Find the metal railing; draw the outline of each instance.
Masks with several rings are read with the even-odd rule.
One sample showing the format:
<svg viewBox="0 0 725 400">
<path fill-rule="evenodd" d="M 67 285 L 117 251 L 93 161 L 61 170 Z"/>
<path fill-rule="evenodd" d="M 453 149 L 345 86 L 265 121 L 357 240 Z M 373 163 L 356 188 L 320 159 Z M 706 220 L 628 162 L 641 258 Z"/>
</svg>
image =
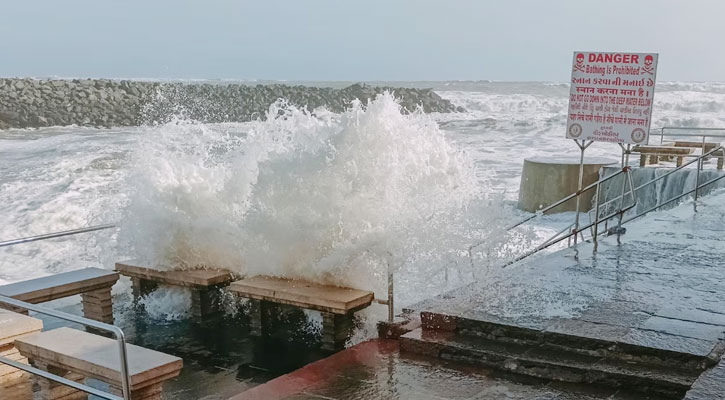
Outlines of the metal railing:
<svg viewBox="0 0 725 400">
<path fill-rule="evenodd" d="M 28 310 L 87 326 L 114 334 L 118 342 L 120 357 L 120 364 L 121 386 L 123 397 L 118 396 L 62 377 L 34 367 L 0 356 L 0 364 L 6 364 L 13 367 L 76 389 L 108 400 L 130 400 L 130 384 L 125 337 L 122 330 L 116 326 L 73 315 L 63 312 L 17 300 L 0 294 L 0 303 L 8 304 L 14 307 Z"/>
<path fill-rule="evenodd" d="M 101 225 L 88 227 L 39 235 L 28 237 L 9 240 L 0 242 L 0 247 L 10 246 L 25 243 L 72 235 L 89 232 L 108 229 L 114 228 L 117 226 L 113 224 L 105 224 Z"/>
<path fill-rule="evenodd" d="M 507 232 L 534 219 L 576 197 L 580 196 L 587 191 L 596 188 L 596 193 L 594 197 L 594 209 L 588 212 L 590 223 L 577 229 L 575 223 L 569 225 L 533 249 L 519 256 L 503 265 L 504 267 L 510 265 L 564 240 L 580 234 L 584 242 L 583 232 L 590 229 L 595 252 L 598 244 L 598 236 L 608 231 L 607 222 L 615 217 L 619 217 L 618 228 L 622 225 L 636 219 L 693 193 L 694 197 L 693 205 L 696 212 L 697 208 L 698 193 L 701 189 L 725 178 L 725 174 L 719 176 L 702 183 L 700 181 L 700 173 L 703 167 L 703 161 L 716 153 L 721 155 L 725 150 L 725 146 L 718 146 L 699 155 L 693 159 L 634 188 L 631 172 L 631 167 L 626 166 L 615 173 L 600 179 L 577 192 L 571 194 L 519 222 L 508 227 Z M 637 213 L 633 216 L 624 219 L 625 213 L 637 205 L 636 193 L 646 187 L 666 178 L 676 172 L 685 168 L 697 162 L 696 178 L 694 188 L 645 210 Z M 611 200 L 601 203 L 601 184 L 623 174 L 626 179 L 623 183 L 622 194 Z M 600 209 L 618 202 L 619 206 L 611 213 L 600 217 Z M 472 249 L 484 243 L 478 242 L 468 249 L 472 264 Z M 624 199 L 628 195 L 631 199 L 631 204 L 624 206 Z M 600 231 L 598 226 L 605 222 L 605 229 Z M 627 191 L 625 185 L 629 187 Z M 616 232 L 621 232 L 619 228 Z"/>
</svg>

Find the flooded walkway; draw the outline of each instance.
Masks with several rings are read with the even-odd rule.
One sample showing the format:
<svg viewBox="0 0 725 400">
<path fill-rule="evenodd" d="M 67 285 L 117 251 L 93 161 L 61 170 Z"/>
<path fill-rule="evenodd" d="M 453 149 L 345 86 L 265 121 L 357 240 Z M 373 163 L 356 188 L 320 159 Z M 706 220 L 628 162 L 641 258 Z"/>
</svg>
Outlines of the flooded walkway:
<svg viewBox="0 0 725 400">
<path fill-rule="evenodd" d="M 644 399 L 648 397 L 634 396 L 616 389 L 592 389 L 582 385 L 573 385 L 531 378 L 514 377 L 489 369 L 474 368 L 429 357 L 400 353 L 397 340 L 378 339 L 359 344 L 325 359 L 273 380 L 232 398 L 229 400 L 341 400 L 346 399 L 423 400 L 466 399 L 472 400 L 499 399 L 521 400 L 528 399 L 550 400 L 581 399 Z"/>
<path fill-rule="evenodd" d="M 644 393 L 659 391 L 666 397 L 680 399 L 702 373 L 720 363 L 709 375 L 720 376 L 725 334 L 725 224 L 725 193 L 705 198 L 694 213 L 692 204 L 685 204 L 669 211 L 653 214 L 631 224 L 619 244 L 615 236 L 601 240 L 597 253 L 589 243 L 534 258 L 506 269 L 492 271 L 475 283 L 410 307 L 412 315 L 421 314 L 424 327 L 403 337 L 402 347 L 413 352 L 435 354 L 440 357 L 491 366 L 522 374 L 603 385 L 638 387 Z M 695 398 L 714 398 L 713 393 L 725 393 L 725 381 L 698 380 L 695 388 L 710 384 L 709 395 Z"/>
</svg>

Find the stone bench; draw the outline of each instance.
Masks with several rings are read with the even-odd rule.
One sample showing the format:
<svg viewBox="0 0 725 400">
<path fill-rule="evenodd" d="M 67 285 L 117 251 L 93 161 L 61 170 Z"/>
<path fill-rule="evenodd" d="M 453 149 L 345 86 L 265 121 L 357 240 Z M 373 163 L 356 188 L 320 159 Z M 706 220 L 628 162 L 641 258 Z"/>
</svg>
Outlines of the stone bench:
<svg viewBox="0 0 725 400">
<path fill-rule="evenodd" d="M 41 320 L 0 308 L 0 357 L 6 358 L 14 361 L 27 364 L 29 360 L 20 354 L 18 350 L 15 346 L 15 340 L 39 333 L 43 329 L 43 324 Z M 15 384 L 23 378 L 26 373 L 0 361 L 0 386 L 4 387 Z"/>
<path fill-rule="evenodd" d="M 45 302 L 80 294 L 82 299 L 84 317 L 113 325 L 113 319 L 111 289 L 120 277 L 118 273 L 98 268 L 86 268 L 78 270 L 62 273 L 40 278 L 23 281 L 7 285 L 0 286 L 0 294 L 18 300 L 33 304 Z M 26 314 L 28 310 L 19 310 L 0 303 L 2 307 Z"/>
<path fill-rule="evenodd" d="M 311 282 L 262 276 L 257 276 L 236 281 L 230 284 L 227 290 L 239 296 L 252 300 L 251 331 L 253 335 L 261 336 L 265 329 L 265 315 L 272 304 L 283 304 L 299 308 L 320 311 L 323 317 L 323 350 L 338 350 L 343 348 L 353 329 L 353 313 L 368 306 L 372 303 L 374 296 L 372 292 L 340 287 L 317 284 Z"/>
<path fill-rule="evenodd" d="M 647 160 L 649 156 L 649 164 L 657 164 L 661 156 L 676 156 L 677 160 L 676 164 L 678 167 L 682 165 L 684 156 L 693 153 L 693 148 L 669 146 L 643 146 L 639 145 L 634 147 L 631 151 L 635 153 L 640 153 L 640 167 L 644 167 L 647 164 Z"/>
<path fill-rule="evenodd" d="M 121 395 L 120 355 L 117 341 L 112 339 L 65 327 L 44 332 L 31 336 L 15 340 L 15 344 L 21 355 L 28 358 L 31 364 L 35 367 L 77 382 L 90 378 L 108 383 L 114 394 Z M 132 400 L 160 399 L 164 381 L 178 376 L 183 365 L 183 359 L 134 345 L 127 345 L 129 381 Z M 77 390 L 34 375 L 36 397 L 47 400 L 87 398 L 86 394 Z"/>
<path fill-rule="evenodd" d="M 151 292 L 161 284 L 184 287 L 191 289 L 192 299 L 192 316 L 199 318 L 203 318 L 215 313 L 219 310 L 219 304 L 214 298 L 215 289 L 226 286 L 235 279 L 232 273 L 226 270 L 214 269 L 172 270 L 165 271 L 137 266 L 134 261 L 116 263 L 115 268 L 119 273 L 132 279 L 133 294 L 136 299 Z"/>
<path fill-rule="evenodd" d="M 712 142 L 705 142 L 679 141 L 675 141 L 671 146 L 678 147 L 682 147 L 696 149 L 702 149 L 704 154 L 720 146 L 720 143 Z M 717 157 L 717 169 L 722 170 L 725 163 L 725 153 L 723 150 L 713 153 L 712 157 Z"/>
</svg>

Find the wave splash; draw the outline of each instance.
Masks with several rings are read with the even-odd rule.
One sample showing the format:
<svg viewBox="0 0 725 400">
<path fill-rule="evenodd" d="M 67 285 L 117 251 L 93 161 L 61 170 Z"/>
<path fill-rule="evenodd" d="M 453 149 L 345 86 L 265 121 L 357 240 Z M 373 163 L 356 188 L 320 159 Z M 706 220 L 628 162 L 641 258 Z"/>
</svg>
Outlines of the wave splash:
<svg viewBox="0 0 725 400">
<path fill-rule="evenodd" d="M 318 109 L 311 113 L 280 101 L 270 106 L 266 119 L 242 124 L 208 125 L 178 120 L 159 127 L 149 128 L 136 152 L 134 172 L 128 175 L 133 189 L 119 236 L 143 262 L 155 265 L 190 267 L 198 264 L 229 269 L 241 274 L 261 274 L 298 278 L 381 291 L 388 265 L 398 269 L 410 264 L 433 266 L 463 257 L 465 245 L 488 236 L 495 247 L 504 212 L 477 178 L 471 158 L 448 141 L 434 120 L 421 112 L 404 114 L 392 95 L 387 92 L 366 104 L 357 102 L 341 115 Z"/>
</svg>

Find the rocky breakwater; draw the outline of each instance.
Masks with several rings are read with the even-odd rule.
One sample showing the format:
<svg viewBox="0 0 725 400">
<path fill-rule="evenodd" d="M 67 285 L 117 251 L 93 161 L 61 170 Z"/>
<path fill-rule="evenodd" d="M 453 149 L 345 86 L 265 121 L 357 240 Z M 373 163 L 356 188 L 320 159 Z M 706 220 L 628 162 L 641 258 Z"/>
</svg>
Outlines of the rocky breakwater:
<svg viewBox="0 0 725 400">
<path fill-rule="evenodd" d="M 97 79 L 45 80 L 10 78 L 0 80 L 0 129 L 73 125 L 98 127 L 131 126 L 166 122 L 175 117 L 186 118 L 202 122 L 241 122 L 264 117 L 271 104 L 282 98 L 294 105 L 312 110 L 322 107 L 334 112 L 343 111 L 355 98 L 365 102 L 386 90 L 393 92 L 400 102 L 404 110 L 411 111 L 421 106 L 425 112 L 450 112 L 463 111 L 429 89 L 378 87 L 356 84 L 342 89 L 274 84 L 253 86 L 242 84 L 180 83 Z"/>
</svg>

